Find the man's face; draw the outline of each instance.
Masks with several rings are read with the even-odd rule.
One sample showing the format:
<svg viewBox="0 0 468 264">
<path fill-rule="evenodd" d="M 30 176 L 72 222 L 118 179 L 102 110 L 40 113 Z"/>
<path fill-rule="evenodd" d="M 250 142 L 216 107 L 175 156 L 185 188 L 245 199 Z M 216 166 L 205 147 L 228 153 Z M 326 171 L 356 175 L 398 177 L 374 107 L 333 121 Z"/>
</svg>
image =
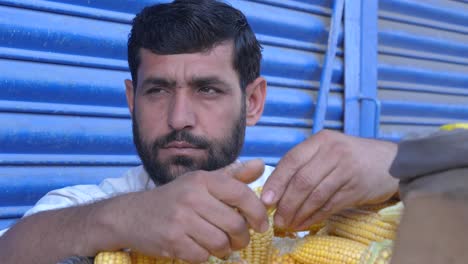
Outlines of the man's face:
<svg viewBox="0 0 468 264">
<path fill-rule="evenodd" d="M 156 183 L 163 184 L 186 172 L 200 169 L 207 170 L 214 170 L 225 166 L 233 162 L 238 156 L 243 144 L 246 124 L 245 105 L 245 97 L 239 85 L 239 78 L 232 65 L 232 44 L 228 43 L 217 46 L 208 52 L 201 53 L 170 55 L 157 55 L 145 49 L 141 49 L 140 54 L 141 61 L 137 74 L 138 82 L 134 96 L 134 105 L 132 114 L 134 141 L 139 155 L 147 172 Z"/>
</svg>

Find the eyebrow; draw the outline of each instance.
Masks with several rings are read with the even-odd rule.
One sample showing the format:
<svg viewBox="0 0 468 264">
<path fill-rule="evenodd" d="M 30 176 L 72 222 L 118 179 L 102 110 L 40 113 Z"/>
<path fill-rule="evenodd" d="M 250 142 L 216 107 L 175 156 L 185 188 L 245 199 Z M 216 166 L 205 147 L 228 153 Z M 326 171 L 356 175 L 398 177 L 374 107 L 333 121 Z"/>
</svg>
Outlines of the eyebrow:
<svg viewBox="0 0 468 264">
<path fill-rule="evenodd" d="M 222 80 L 215 76 L 207 76 L 205 77 L 195 77 L 190 81 L 189 85 L 193 87 L 213 86 L 220 86 L 228 88 L 231 86 L 226 82 Z"/>
<path fill-rule="evenodd" d="M 149 85 L 154 85 L 162 87 L 173 88 L 176 86 L 176 81 L 163 78 L 155 77 L 147 77 L 143 82 L 141 87 L 143 88 Z"/>
<path fill-rule="evenodd" d="M 205 77 L 193 77 L 189 84 L 190 87 L 218 86 L 228 88 L 232 87 L 228 83 L 215 76 L 207 76 Z M 158 77 L 147 77 L 143 82 L 141 86 L 143 90 L 148 86 L 155 86 L 164 87 L 168 88 L 173 89 L 177 86 L 177 81 Z"/>
</svg>

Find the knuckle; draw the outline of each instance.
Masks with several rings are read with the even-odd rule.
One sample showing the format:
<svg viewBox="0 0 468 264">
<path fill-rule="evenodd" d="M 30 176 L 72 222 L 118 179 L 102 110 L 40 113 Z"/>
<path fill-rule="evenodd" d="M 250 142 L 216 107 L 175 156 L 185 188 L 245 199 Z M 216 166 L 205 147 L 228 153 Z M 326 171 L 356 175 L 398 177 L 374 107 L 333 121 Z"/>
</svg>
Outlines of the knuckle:
<svg viewBox="0 0 468 264">
<path fill-rule="evenodd" d="M 293 208 L 292 204 L 288 203 L 280 202 L 280 203 L 277 208 L 278 213 L 282 215 L 283 216 L 287 216 L 292 214 Z"/>
<path fill-rule="evenodd" d="M 316 137 L 321 140 L 325 141 L 329 141 L 333 136 L 333 132 L 329 130 L 324 130 L 326 129 L 322 130 L 318 133 L 317 133 Z"/>
<path fill-rule="evenodd" d="M 196 204 L 199 197 L 199 194 L 192 190 L 188 190 L 182 193 L 180 198 L 182 203 L 190 207 L 194 206 Z"/>
<path fill-rule="evenodd" d="M 230 176 L 234 174 L 246 165 L 242 162 L 235 162 L 230 164 L 227 166 L 223 169 L 218 172 L 224 177 Z"/>
<path fill-rule="evenodd" d="M 173 211 L 169 216 L 169 223 L 172 225 L 177 227 L 177 226 L 182 224 L 184 223 L 186 218 L 186 214 L 184 210 L 184 208 L 180 207 L 176 207 L 178 208 L 174 208 Z"/>
<path fill-rule="evenodd" d="M 339 157 L 344 157 L 347 151 L 346 149 L 346 145 L 344 143 L 340 142 L 332 142 L 334 143 L 330 144 L 330 148 L 329 148 L 332 153 L 332 155 Z"/>
<path fill-rule="evenodd" d="M 315 189 L 311 196 L 312 203 L 314 203 L 317 205 L 321 205 L 325 203 L 328 199 L 328 195 L 327 195 L 326 191 L 319 189 L 316 190 Z"/>
<path fill-rule="evenodd" d="M 295 189 L 299 191 L 308 191 L 313 185 L 313 178 L 311 174 L 301 173 L 297 173 L 299 174 L 296 174 L 292 181 L 292 183 Z"/>
<path fill-rule="evenodd" d="M 298 159 L 296 151 L 290 151 L 286 153 L 281 160 L 280 163 L 289 164 L 295 164 Z"/>
</svg>

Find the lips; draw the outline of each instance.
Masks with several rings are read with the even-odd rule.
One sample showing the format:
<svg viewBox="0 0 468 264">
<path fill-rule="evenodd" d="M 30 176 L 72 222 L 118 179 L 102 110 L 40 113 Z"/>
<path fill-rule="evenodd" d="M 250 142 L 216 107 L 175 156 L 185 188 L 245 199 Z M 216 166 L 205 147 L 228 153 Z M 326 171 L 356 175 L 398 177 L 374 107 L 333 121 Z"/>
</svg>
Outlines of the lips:
<svg viewBox="0 0 468 264">
<path fill-rule="evenodd" d="M 171 142 L 165 146 L 163 147 L 166 148 L 170 148 L 185 149 L 189 148 L 193 149 L 197 149 L 200 148 L 196 146 L 184 141 L 173 141 Z"/>
</svg>

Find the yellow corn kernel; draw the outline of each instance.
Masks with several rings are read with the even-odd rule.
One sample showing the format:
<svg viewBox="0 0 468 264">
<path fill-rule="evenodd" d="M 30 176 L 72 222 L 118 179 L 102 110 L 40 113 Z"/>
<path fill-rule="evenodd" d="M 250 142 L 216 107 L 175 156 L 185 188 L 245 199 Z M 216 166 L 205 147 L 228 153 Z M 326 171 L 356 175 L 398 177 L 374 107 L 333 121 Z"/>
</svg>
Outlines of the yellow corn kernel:
<svg viewBox="0 0 468 264">
<path fill-rule="evenodd" d="M 265 233 L 256 233 L 253 229 L 249 230 L 250 234 L 250 241 L 247 247 L 243 249 L 239 252 L 242 259 L 243 260 L 250 264 L 266 264 L 270 263 L 270 259 L 272 250 L 272 246 L 274 234 L 273 222 L 274 210 L 268 210 L 268 214 L 269 228 Z M 254 190 L 258 196 L 260 196 L 262 188 L 261 187 L 254 189 Z"/>
<path fill-rule="evenodd" d="M 211 255 L 208 261 L 201 263 L 204 264 L 245 264 L 245 261 L 242 260 L 240 256 L 239 252 L 234 252 L 226 259 L 220 259 Z"/>
<path fill-rule="evenodd" d="M 296 264 L 297 262 L 292 257 L 289 253 L 283 254 L 281 254 L 279 249 L 275 248 L 272 251 L 271 255 L 270 262 L 269 264 Z"/>
<path fill-rule="evenodd" d="M 378 213 L 387 209 L 385 208 L 378 211 L 379 212 L 362 210 L 362 208 L 358 208 L 356 209 L 348 209 L 332 216 L 327 221 L 327 227 L 329 234 L 351 239 L 369 245 L 373 242 L 378 242 L 387 239 L 393 240 L 396 236 L 396 231 L 399 224 L 395 221 L 386 221 L 386 218 Z M 396 214 L 386 214 L 394 217 Z M 397 212 L 395 209 L 392 213 Z M 397 208 L 394 205 L 393 208 Z"/>
<path fill-rule="evenodd" d="M 386 207 L 379 210 L 378 213 L 379 216 L 382 221 L 395 225 L 399 225 L 404 208 L 404 205 L 402 201 L 399 202 L 391 206 Z"/>
<path fill-rule="evenodd" d="M 325 235 L 321 236 L 308 236 L 299 241 L 298 243 L 291 253 L 291 256 L 297 261 L 301 263 L 328 264 L 359 264 L 362 257 L 367 251 L 367 246 L 361 243 L 349 239 L 333 236 L 329 236 Z"/>
<path fill-rule="evenodd" d="M 178 259 L 175 260 L 174 259 L 172 263 L 175 264 L 188 264 L 188 263 L 182 260 Z"/>
<path fill-rule="evenodd" d="M 172 260 L 157 259 L 155 258 L 150 257 L 138 252 L 133 251 L 130 253 L 131 261 L 132 259 L 132 264 L 166 264 L 172 263 Z"/>
<path fill-rule="evenodd" d="M 126 252 L 121 251 L 118 251 L 114 252 L 101 252 L 96 256 L 94 260 L 94 264 L 132 264 L 131 259 L 128 253 Z"/>
<path fill-rule="evenodd" d="M 383 240 L 385 241 L 377 242 L 373 242 L 368 248 L 367 253 L 362 256 L 360 264 L 389 264 L 391 260 L 392 254 L 393 245 L 393 241 L 389 240 Z"/>
<path fill-rule="evenodd" d="M 157 264 L 173 264 L 174 262 L 174 260 L 170 259 L 156 259 L 154 263 Z"/>
<path fill-rule="evenodd" d="M 368 245 L 374 242 L 382 241 L 386 239 L 395 239 L 396 233 L 396 226 L 392 227 L 381 227 L 382 223 L 379 223 L 378 220 L 366 222 L 366 221 L 352 219 L 336 215 L 337 216 L 332 216 L 329 220 L 328 230 L 329 234 L 351 239 Z"/>
<path fill-rule="evenodd" d="M 451 131 L 457 129 L 467 129 L 468 131 L 468 123 L 453 123 L 451 124 L 447 124 L 440 127 L 439 130 L 444 131 Z"/>
</svg>

